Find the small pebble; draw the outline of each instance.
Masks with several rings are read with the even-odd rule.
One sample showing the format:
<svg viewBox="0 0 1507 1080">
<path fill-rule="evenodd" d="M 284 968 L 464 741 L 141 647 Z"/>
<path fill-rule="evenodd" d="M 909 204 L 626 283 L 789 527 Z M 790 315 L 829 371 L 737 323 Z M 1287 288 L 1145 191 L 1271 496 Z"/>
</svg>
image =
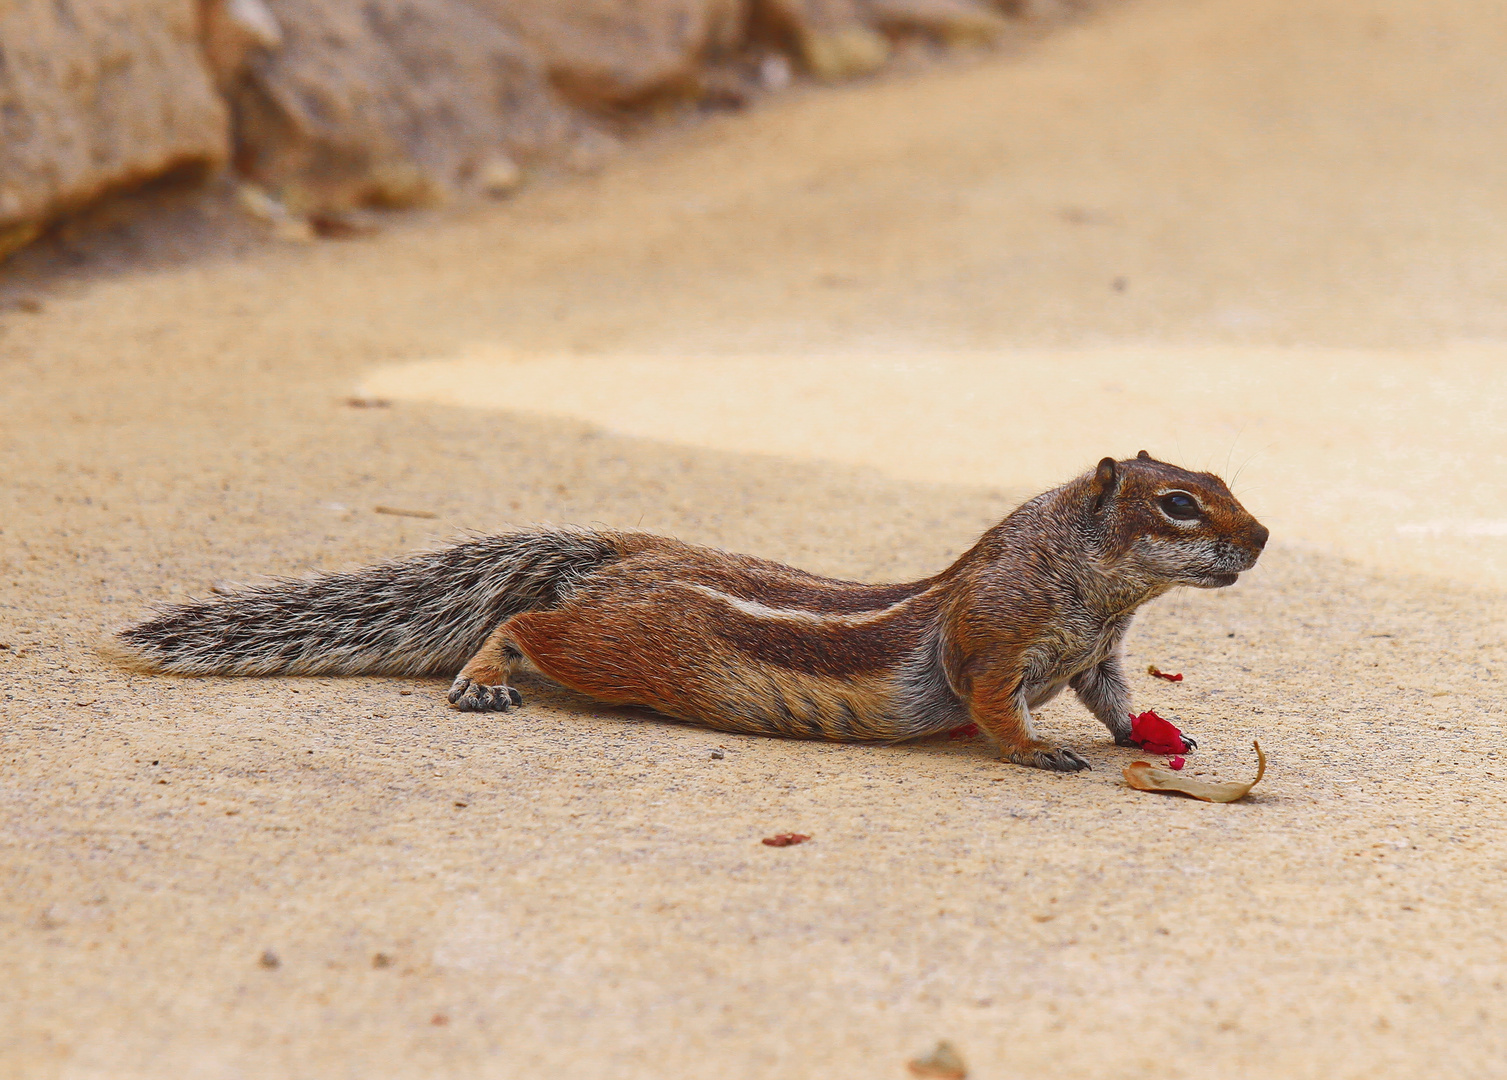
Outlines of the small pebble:
<svg viewBox="0 0 1507 1080">
<path fill-rule="evenodd" d="M 501 155 L 496 155 L 483 162 L 477 169 L 475 175 L 477 185 L 482 192 L 493 197 L 502 197 L 511 193 L 521 186 L 524 178 L 521 170 L 512 159 Z"/>
<path fill-rule="evenodd" d="M 794 72 L 790 59 L 779 53 L 772 53 L 764 57 L 759 66 L 758 76 L 761 86 L 767 91 L 779 91 L 788 87 L 792 80 Z"/>
<path fill-rule="evenodd" d="M 710 758 L 713 760 L 722 760 L 726 757 L 724 751 L 720 749 L 713 749 L 710 753 Z"/>
<path fill-rule="evenodd" d="M 965 1063 L 955 1047 L 948 1041 L 943 1040 L 938 1042 L 935 1048 L 926 1056 L 908 1061 L 908 1069 L 914 1076 L 932 1078 L 936 1080 L 965 1080 L 968 1071 Z"/>
<path fill-rule="evenodd" d="M 274 950 L 268 948 L 263 951 L 259 959 L 260 966 L 269 970 L 279 968 L 281 964 L 280 958 Z"/>
</svg>

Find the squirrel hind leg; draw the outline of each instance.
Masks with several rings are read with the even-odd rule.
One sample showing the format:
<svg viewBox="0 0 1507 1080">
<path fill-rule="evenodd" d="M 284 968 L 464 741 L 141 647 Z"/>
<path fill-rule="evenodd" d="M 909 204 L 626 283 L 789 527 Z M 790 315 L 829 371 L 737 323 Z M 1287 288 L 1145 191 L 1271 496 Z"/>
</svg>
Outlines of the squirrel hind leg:
<svg viewBox="0 0 1507 1080">
<path fill-rule="evenodd" d="M 462 711 L 504 711 L 523 704 L 522 694 L 510 684 L 514 668 L 524 656 L 510 635 L 509 620 L 498 627 L 456 677 L 447 695 L 448 702 Z"/>
<path fill-rule="evenodd" d="M 993 692 L 985 688 L 976 688 L 968 703 L 972 719 L 998 744 L 1000 759 L 1024 766 L 1059 772 L 1074 772 L 1092 769 L 1090 763 L 1075 751 L 1053 745 L 1037 738 L 1031 725 L 1029 708 L 1022 694 L 1017 690 L 1001 688 Z"/>
</svg>

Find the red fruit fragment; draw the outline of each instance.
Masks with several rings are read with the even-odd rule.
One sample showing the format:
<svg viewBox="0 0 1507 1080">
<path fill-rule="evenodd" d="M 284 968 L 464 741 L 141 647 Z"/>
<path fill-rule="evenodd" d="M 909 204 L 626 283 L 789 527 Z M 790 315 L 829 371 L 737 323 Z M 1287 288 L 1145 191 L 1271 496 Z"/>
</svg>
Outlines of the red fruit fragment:
<svg viewBox="0 0 1507 1080">
<path fill-rule="evenodd" d="M 1149 665 L 1147 671 L 1148 674 L 1154 677 L 1160 678 L 1170 682 L 1181 682 L 1184 678 L 1183 674 L 1179 673 L 1174 674 L 1168 673 L 1162 671 L 1154 665 Z"/>
<path fill-rule="evenodd" d="M 1168 762 L 1168 768 L 1175 771 L 1182 770 L 1186 763 L 1186 759 L 1181 756 L 1174 756 Z"/>
<path fill-rule="evenodd" d="M 1131 714 L 1132 726 L 1131 743 L 1152 753 L 1165 754 L 1181 754 L 1192 748 L 1183 739 L 1177 727 L 1157 714 L 1153 709 L 1139 715 Z"/>
<path fill-rule="evenodd" d="M 763 839 L 761 843 L 767 846 L 776 847 L 787 847 L 808 841 L 812 838 L 806 834 L 789 833 L 791 834 L 781 834 Z"/>
<path fill-rule="evenodd" d="M 947 732 L 948 738 L 955 741 L 962 741 L 974 739 L 980 734 L 980 729 L 975 723 L 968 723 Z"/>
</svg>

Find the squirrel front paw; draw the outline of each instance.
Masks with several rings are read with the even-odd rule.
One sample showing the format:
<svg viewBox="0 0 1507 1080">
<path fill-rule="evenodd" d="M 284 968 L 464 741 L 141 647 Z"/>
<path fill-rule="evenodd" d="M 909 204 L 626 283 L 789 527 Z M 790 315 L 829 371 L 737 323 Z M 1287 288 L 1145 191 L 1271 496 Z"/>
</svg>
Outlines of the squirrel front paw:
<svg viewBox="0 0 1507 1080">
<path fill-rule="evenodd" d="M 1005 759 L 1017 764 L 1051 771 L 1068 772 L 1091 770 L 1091 764 L 1078 753 L 1066 748 L 1054 747 L 1044 744 L 1035 744 L 1007 751 L 1002 755 Z"/>
<path fill-rule="evenodd" d="M 504 712 L 513 706 L 520 706 L 524 703 L 518 689 L 505 685 L 483 685 L 463 676 L 457 676 L 447 695 L 448 701 L 460 711 L 495 711 Z"/>
</svg>

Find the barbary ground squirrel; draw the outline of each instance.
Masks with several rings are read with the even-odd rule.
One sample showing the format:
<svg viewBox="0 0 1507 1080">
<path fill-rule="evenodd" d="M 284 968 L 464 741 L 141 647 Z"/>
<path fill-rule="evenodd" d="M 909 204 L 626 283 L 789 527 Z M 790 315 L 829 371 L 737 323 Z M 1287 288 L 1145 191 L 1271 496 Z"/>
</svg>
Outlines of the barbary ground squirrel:
<svg viewBox="0 0 1507 1080">
<path fill-rule="evenodd" d="M 1069 686 L 1122 746 L 1130 739 L 1130 695 L 1122 669 L 1121 643 L 1137 607 L 1177 586 L 1224 588 L 1255 563 L 1269 536 L 1218 477 L 1158 462 L 1143 451 L 1135 460 L 1103 459 L 1094 471 L 1023 503 L 941 574 L 910 584 L 871 585 L 825 578 L 772 562 L 643 533 L 546 527 L 487 537 L 359 570 L 250 587 L 233 595 L 172 607 L 118 636 L 135 663 L 162 672 L 236 675 L 457 674 L 448 695 L 455 708 L 502 712 L 523 702 L 509 679 L 523 659 L 557 682 L 605 703 L 644 706 L 679 719 L 737 732 L 851 741 L 901 741 L 974 723 L 997 742 L 1003 760 L 1069 772 L 1089 767 L 1082 755 L 1037 739 L 1030 714 Z"/>
</svg>

